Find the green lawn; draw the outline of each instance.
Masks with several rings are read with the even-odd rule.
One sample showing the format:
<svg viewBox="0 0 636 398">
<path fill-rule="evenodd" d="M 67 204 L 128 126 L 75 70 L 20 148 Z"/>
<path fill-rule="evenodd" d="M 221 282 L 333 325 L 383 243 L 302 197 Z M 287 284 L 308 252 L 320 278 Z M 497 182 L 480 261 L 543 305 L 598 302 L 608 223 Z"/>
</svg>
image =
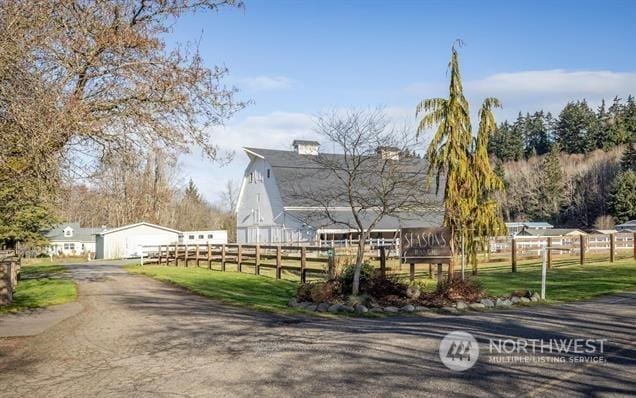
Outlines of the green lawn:
<svg viewBox="0 0 636 398">
<path fill-rule="evenodd" d="M 582 266 L 575 264 L 558 266 L 548 270 L 546 288 L 547 301 L 558 302 L 582 300 L 613 293 L 636 290 L 636 262 L 632 259 L 622 259 L 611 264 L 607 262 L 598 262 L 586 264 Z M 512 293 L 516 290 L 527 289 L 534 291 L 540 291 L 541 283 L 541 270 L 539 266 L 520 268 L 518 272 L 512 273 L 508 267 L 481 270 L 478 278 L 489 295 L 503 295 Z"/>
<path fill-rule="evenodd" d="M 64 274 L 65 268 L 57 264 L 36 264 L 38 265 L 23 266 L 21 270 L 21 277 L 13 297 L 13 302 L 11 306 L 0 308 L 0 313 L 17 312 L 29 308 L 39 308 L 46 307 L 51 305 L 60 304 L 76 300 L 77 296 L 77 291 L 75 283 Z"/>
<path fill-rule="evenodd" d="M 263 276 L 257 276 L 245 273 L 212 271 L 204 268 L 187 267 L 145 266 L 130 265 L 125 267 L 129 272 L 151 276 L 159 280 L 174 283 L 202 295 L 230 304 L 242 305 L 257 310 L 271 312 L 288 312 L 292 310 L 287 306 L 287 302 L 296 292 L 297 284 L 291 281 L 279 280 Z"/>
</svg>

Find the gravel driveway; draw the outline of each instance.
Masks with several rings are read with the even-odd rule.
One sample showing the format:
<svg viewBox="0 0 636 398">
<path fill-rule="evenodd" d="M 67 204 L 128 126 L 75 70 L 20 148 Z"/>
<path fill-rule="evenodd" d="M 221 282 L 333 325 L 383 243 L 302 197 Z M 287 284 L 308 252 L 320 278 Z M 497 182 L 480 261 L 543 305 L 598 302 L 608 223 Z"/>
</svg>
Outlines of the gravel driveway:
<svg viewBox="0 0 636 398">
<path fill-rule="evenodd" d="M 636 351 L 634 346 L 636 294 L 622 294 L 585 303 L 459 316 L 394 317 L 377 320 L 363 319 L 331 319 L 274 316 L 226 306 L 143 276 L 130 275 L 117 266 L 92 264 L 69 267 L 79 286 L 79 300 L 85 310 L 36 336 L 0 339 L 0 395 L 8 397 L 76 397 L 145 396 L 160 397 L 183 396 L 413 396 L 626 396 L 636 391 Z M 605 364 L 542 363 L 520 364 L 493 364 L 483 355 L 474 367 L 464 372 L 451 371 L 440 362 L 438 350 L 440 340 L 448 331 L 461 330 L 472 333 L 484 348 L 490 338 L 555 338 L 572 337 L 605 339 Z"/>
</svg>

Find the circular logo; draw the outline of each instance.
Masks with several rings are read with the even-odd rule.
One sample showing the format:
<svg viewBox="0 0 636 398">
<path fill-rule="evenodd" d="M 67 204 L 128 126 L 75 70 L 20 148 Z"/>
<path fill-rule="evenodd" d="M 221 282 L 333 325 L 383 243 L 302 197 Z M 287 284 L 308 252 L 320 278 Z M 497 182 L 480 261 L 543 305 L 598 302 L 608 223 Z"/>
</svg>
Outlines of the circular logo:
<svg viewBox="0 0 636 398">
<path fill-rule="evenodd" d="M 452 370 L 459 371 L 464 371 L 472 367 L 476 362 L 479 356 L 479 347 L 477 341 L 470 333 L 458 331 L 447 333 L 447 335 L 440 341 L 439 354 L 441 360 L 445 366 Z"/>
</svg>

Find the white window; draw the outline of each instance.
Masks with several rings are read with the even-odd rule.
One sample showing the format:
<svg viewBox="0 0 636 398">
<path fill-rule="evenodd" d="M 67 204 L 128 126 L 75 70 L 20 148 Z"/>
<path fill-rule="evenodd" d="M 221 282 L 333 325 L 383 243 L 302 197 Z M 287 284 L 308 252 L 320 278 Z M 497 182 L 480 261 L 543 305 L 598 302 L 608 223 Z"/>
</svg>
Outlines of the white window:
<svg viewBox="0 0 636 398">
<path fill-rule="evenodd" d="M 65 237 L 69 237 L 73 236 L 73 229 L 69 227 L 68 227 L 64 229 L 64 235 Z"/>
<path fill-rule="evenodd" d="M 64 246 L 64 250 L 75 250 L 75 248 L 74 243 L 65 243 Z"/>
</svg>

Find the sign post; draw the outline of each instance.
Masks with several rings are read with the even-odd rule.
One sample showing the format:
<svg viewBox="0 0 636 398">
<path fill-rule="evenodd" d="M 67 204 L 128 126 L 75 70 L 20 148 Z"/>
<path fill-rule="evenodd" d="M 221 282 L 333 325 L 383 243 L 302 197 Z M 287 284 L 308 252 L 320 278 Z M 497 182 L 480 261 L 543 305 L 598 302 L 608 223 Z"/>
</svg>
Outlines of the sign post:
<svg viewBox="0 0 636 398">
<path fill-rule="evenodd" d="M 434 264 L 438 264 L 438 283 L 441 283 L 441 268 L 443 263 L 450 264 L 452 257 L 450 246 L 451 235 L 450 229 L 442 227 L 435 227 L 431 228 L 402 228 L 400 245 L 401 251 L 401 263 L 405 263 L 410 264 L 410 276 L 412 281 L 414 278 L 414 268 L 416 263 Z"/>
</svg>

